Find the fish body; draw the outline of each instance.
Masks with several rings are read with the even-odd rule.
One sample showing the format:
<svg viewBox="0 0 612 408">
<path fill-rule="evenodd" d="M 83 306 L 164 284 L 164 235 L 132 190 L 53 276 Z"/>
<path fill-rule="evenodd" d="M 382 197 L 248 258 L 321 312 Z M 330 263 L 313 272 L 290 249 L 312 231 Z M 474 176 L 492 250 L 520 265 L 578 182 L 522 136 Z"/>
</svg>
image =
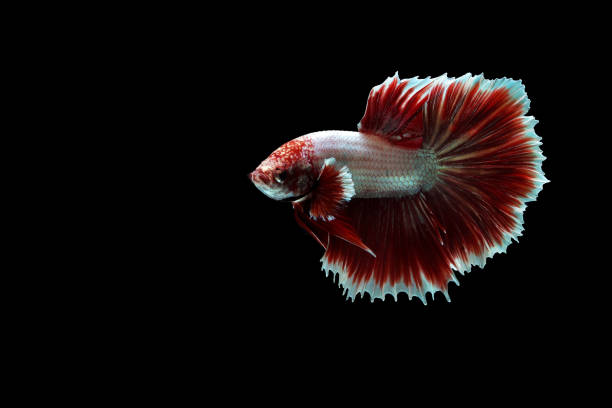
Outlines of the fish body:
<svg viewBox="0 0 612 408">
<path fill-rule="evenodd" d="M 339 165 L 346 165 L 351 173 L 355 189 L 355 198 L 398 197 L 415 194 L 422 189 L 428 190 L 434 185 L 437 169 L 437 164 L 434 151 L 426 149 L 409 149 L 399 148 L 383 138 L 369 136 L 363 133 L 350 131 L 321 131 L 302 137 L 310 139 L 313 146 L 315 168 L 320 168 L 325 160 L 332 157 L 336 159 Z"/>
<path fill-rule="evenodd" d="M 448 300 L 448 282 L 456 281 L 453 271 L 468 272 L 472 265 L 484 266 L 486 258 L 502 251 L 522 233 L 522 216 L 526 202 L 534 200 L 546 180 L 540 167 L 544 157 L 539 149 L 540 139 L 534 132 L 535 118 L 525 116 L 529 103 L 521 82 L 505 79 L 489 81 L 469 74 L 457 79 L 447 77 L 400 80 L 397 74 L 371 90 L 365 114 L 355 131 L 332 130 L 310 133 L 287 142 L 271 154 L 250 176 L 256 187 L 272 199 L 292 200 L 296 222 L 324 247 L 323 270 L 339 275 L 339 283 L 351 299 L 367 291 L 373 299 L 404 292 L 425 302 L 427 293 L 441 291 Z"/>
</svg>

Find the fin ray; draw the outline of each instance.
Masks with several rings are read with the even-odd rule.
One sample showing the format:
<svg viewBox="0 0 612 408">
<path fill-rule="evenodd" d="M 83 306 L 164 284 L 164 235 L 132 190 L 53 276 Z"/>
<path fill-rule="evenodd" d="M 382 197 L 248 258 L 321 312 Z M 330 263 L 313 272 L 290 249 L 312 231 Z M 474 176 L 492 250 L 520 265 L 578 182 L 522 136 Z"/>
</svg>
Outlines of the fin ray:
<svg viewBox="0 0 612 408">
<path fill-rule="evenodd" d="M 389 77 L 382 84 L 375 87 L 371 90 L 368 100 L 365 113 L 357 127 L 360 132 L 385 138 L 392 143 L 405 148 L 414 149 L 420 148 L 422 144 L 422 117 L 421 110 L 426 100 L 425 97 L 432 82 L 431 78 L 419 79 L 418 77 L 400 80 L 397 73 L 393 77 Z"/>
<path fill-rule="evenodd" d="M 310 207 L 309 212 L 311 217 L 315 219 L 324 219 L 331 220 L 335 217 L 342 205 L 349 201 L 355 194 L 354 184 L 349 169 L 345 166 L 338 167 L 335 158 L 328 158 L 324 162 L 316 185 L 310 195 Z"/>
</svg>

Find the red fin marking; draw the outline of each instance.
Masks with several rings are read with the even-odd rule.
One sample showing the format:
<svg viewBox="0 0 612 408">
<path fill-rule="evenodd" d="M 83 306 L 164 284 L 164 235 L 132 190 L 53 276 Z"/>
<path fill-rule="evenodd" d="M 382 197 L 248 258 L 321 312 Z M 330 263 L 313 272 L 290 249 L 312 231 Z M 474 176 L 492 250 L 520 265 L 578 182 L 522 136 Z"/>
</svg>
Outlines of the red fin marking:
<svg viewBox="0 0 612 408">
<path fill-rule="evenodd" d="M 400 81 L 397 72 L 394 77 L 390 77 L 382 84 L 372 89 L 369 96 L 365 113 L 358 126 L 358 130 L 363 133 L 376 135 L 382 137 L 399 146 L 411 149 L 419 149 L 422 143 L 423 117 L 421 111 L 426 100 L 425 96 L 432 82 L 429 78 L 422 79 L 414 78 Z"/>
</svg>

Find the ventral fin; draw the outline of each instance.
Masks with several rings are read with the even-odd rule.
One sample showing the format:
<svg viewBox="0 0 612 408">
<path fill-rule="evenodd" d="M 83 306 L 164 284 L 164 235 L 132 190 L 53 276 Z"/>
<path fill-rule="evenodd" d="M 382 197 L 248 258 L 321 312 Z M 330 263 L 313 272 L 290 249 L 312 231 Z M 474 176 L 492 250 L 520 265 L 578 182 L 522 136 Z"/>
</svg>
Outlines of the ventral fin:
<svg viewBox="0 0 612 408">
<path fill-rule="evenodd" d="M 294 211 L 294 215 L 295 219 L 299 226 L 305 230 L 325 249 L 327 249 L 329 237 L 329 233 L 317 226 L 315 222 L 305 212 L 301 202 L 294 202 L 293 205 Z"/>
<path fill-rule="evenodd" d="M 329 240 L 331 236 L 338 238 L 361 249 L 376 258 L 375 253 L 363 242 L 356 230 L 348 220 L 344 216 L 340 215 L 331 220 L 318 220 L 313 218 L 306 214 L 301 203 L 294 203 L 294 215 L 297 223 L 311 235 L 323 248 L 327 249 L 329 244 Z"/>
<path fill-rule="evenodd" d="M 330 235 L 341 239 L 363 250 L 371 255 L 371 256 L 376 257 L 375 253 L 363 242 L 356 230 L 350 222 L 342 216 L 338 216 L 338 217 L 330 221 L 325 222 L 315 221 L 329 232 Z"/>
<path fill-rule="evenodd" d="M 428 77 L 423 79 L 416 77 L 408 79 L 400 80 L 397 72 L 393 77 L 389 77 L 381 84 L 371 90 L 368 100 L 365 113 L 358 126 L 358 130 L 363 133 L 384 138 L 396 145 L 409 149 L 417 149 L 421 147 L 423 140 L 423 107 L 426 101 L 426 97 L 434 80 Z"/>
</svg>

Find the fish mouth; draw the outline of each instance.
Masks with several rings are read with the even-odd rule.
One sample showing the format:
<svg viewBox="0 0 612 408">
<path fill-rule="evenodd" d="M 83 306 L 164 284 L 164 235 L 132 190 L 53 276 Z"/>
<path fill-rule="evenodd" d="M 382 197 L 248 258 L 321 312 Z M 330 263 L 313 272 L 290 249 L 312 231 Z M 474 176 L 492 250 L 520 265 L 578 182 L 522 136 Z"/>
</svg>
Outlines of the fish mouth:
<svg viewBox="0 0 612 408">
<path fill-rule="evenodd" d="M 271 183 L 272 181 L 270 177 L 267 173 L 262 171 L 258 168 L 249 174 L 248 177 L 253 183 L 257 184 L 257 183 L 266 185 Z"/>
<path fill-rule="evenodd" d="M 258 190 L 268 197 L 275 200 L 280 200 L 279 193 L 273 188 L 269 187 L 270 179 L 261 171 L 256 170 L 248 175 L 248 176 L 251 181 Z"/>
</svg>

